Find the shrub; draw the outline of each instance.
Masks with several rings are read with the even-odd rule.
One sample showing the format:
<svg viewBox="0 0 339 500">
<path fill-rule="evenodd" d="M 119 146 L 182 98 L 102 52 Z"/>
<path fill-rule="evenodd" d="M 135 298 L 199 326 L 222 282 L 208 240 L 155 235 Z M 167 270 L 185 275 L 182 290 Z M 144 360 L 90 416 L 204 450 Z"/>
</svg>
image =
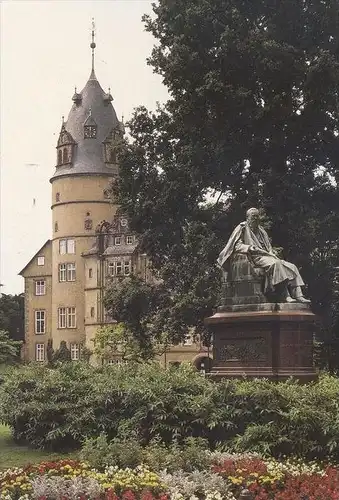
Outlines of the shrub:
<svg viewBox="0 0 339 500">
<path fill-rule="evenodd" d="M 166 467 L 171 468 L 171 461 L 182 461 L 184 470 L 188 463 L 197 464 L 201 447 L 196 440 L 182 450 L 181 445 L 189 438 L 204 438 L 212 450 L 216 447 L 241 452 L 248 450 L 266 455 L 297 455 L 310 459 L 331 457 L 339 460 L 339 379 L 324 374 L 318 383 L 300 385 L 294 382 L 274 383 L 264 380 L 225 380 L 217 384 L 202 376 L 187 365 L 175 370 L 164 370 L 157 364 L 127 365 L 95 368 L 83 363 L 66 363 L 54 369 L 34 365 L 17 369 L 5 375 L 0 391 L 0 419 L 11 426 L 16 440 L 26 442 L 36 447 L 53 449 L 78 448 L 86 439 L 97 438 L 104 433 L 106 437 L 100 440 L 87 442 L 85 449 L 93 448 L 99 467 L 104 464 L 99 454 L 110 456 L 111 462 L 123 466 L 134 464 L 141 453 L 152 467 L 156 457 Z M 171 450 L 166 459 L 161 458 L 168 446 Z"/>
<path fill-rule="evenodd" d="M 81 451 L 81 459 L 89 463 L 97 469 L 102 470 L 109 465 L 117 466 L 122 468 L 129 467 L 135 467 L 141 463 L 145 464 L 153 470 L 158 471 L 165 469 L 170 472 L 180 469 L 186 472 L 190 472 L 194 470 L 202 470 L 207 467 L 212 460 L 207 453 L 208 448 L 208 444 L 205 440 L 198 438 L 188 438 L 180 445 L 177 443 L 167 446 L 159 441 L 155 441 L 146 446 L 142 447 L 138 441 L 132 436 L 128 439 L 121 439 L 115 438 L 109 442 L 106 435 L 102 435 L 97 438 L 93 438 L 86 440 Z"/>
</svg>

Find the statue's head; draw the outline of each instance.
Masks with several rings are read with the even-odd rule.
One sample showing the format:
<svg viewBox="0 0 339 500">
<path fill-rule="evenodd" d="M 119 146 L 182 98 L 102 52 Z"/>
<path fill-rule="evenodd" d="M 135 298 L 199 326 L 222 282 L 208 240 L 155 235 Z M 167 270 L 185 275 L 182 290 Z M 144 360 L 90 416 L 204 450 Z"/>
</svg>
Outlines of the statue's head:
<svg viewBox="0 0 339 500">
<path fill-rule="evenodd" d="M 258 209 L 256 208 L 251 208 L 247 210 L 246 214 L 246 218 L 248 223 L 251 228 L 256 228 L 259 226 L 260 222 L 260 214 Z"/>
</svg>

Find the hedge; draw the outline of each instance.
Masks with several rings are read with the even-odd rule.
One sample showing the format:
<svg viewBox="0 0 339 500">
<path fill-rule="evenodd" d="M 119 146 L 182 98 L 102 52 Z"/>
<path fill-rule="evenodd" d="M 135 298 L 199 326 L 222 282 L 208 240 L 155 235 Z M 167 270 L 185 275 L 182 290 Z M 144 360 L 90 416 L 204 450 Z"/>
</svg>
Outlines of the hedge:
<svg viewBox="0 0 339 500">
<path fill-rule="evenodd" d="M 225 380 L 215 384 L 188 366 L 165 370 L 157 364 L 114 366 L 95 368 L 83 363 L 70 363 L 54 369 L 35 365 L 19 368 L 8 374 L 0 388 L 0 420 L 12 427 L 14 439 L 19 442 L 54 451 L 79 448 L 85 440 L 105 434 L 110 439 L 132 437 L 143 446 L 156 440 L 167 445 L 174 442 L 180 443 L 188 437 L 205 438 L 211 448 L 220 447 L 237 452 L 249 451 L 276 456 L 295 455 L 308 459 L 321 458 L 339 459 L 339 379 L 326 375 L 321 376 L 319 382 L 301 386 L 295 382 L 274 383 L 264 380 Z"/>
</svg>

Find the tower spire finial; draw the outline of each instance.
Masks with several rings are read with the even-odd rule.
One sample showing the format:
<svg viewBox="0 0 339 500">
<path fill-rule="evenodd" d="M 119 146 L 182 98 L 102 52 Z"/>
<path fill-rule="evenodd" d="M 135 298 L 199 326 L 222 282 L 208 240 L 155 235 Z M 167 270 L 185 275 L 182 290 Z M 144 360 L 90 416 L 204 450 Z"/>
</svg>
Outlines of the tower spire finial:
<svg viewBox="0 0 339 500">
<path fill-rule="evenodd" d="M 92 74 L 94 74 L 94 50 L 96 46 L 95 39 L 95 25 L 94 18 L 92 18 L 92 34 L 91 32 L 92 37 L 92 41 L 90 45 L 90 46 L 92 50 Z"/>
</svg>

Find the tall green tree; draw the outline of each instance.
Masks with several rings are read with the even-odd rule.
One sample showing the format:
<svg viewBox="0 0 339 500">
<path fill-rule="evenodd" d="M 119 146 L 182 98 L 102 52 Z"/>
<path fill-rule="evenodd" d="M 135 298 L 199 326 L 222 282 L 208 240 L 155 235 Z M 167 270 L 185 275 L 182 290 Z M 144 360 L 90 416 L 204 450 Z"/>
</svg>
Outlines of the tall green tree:
<svg viewBox="0 0 339 500">
<path fill-rule="evenodd" d="M 24 340 L 24 294 L 14 295 L 6 294 L 2 294 L 0 298 L 0 329 L 8 332 L 10 337 L 15 340 Z"/>
<path fill-rule="evenodd" d="M 162 316 L 163 323 L 169 323 L 183 335 L 186 326 L 195 325 L 202 329 L 202 321 L 218 301 L 218 271 L 213 263 L 235 224 L 243 219 L 245 210 L 252 206 L 263 206 L 271 225 L 270 231 L 274 245 L 284 248 L 284 257 L 298 264 L 308 285 L 314 308 L 327 322 L 335 295 L 333 284 L 333 266 L 338 262 L 339 152 L 338 122 L 339 54 L 339 0 L 159 0 L 153 7 L 153 15 L 144 17 L 146 30 L 154 35 L 156 43 L 148 62 L 167 86 L 170 97 L 165 105 L 152 113 L 142 107 L 136 110 L 129 124 L 131 140 L 120 147 L 120 178 L 112 187 L 113 194 L 130 217 L 132 226 L 141 236 L 141 245 L 150 257 L 171 298 L 171 303 Z"/>
<path fill-rule="evenodd" d="M 7 332 L 3 330 L 0 330 L 0 365 L 5 364 L 11 364 L 20 360 L 20 348 L 23 342 L 17 341 L 12 340 Z"/>
</svg>

